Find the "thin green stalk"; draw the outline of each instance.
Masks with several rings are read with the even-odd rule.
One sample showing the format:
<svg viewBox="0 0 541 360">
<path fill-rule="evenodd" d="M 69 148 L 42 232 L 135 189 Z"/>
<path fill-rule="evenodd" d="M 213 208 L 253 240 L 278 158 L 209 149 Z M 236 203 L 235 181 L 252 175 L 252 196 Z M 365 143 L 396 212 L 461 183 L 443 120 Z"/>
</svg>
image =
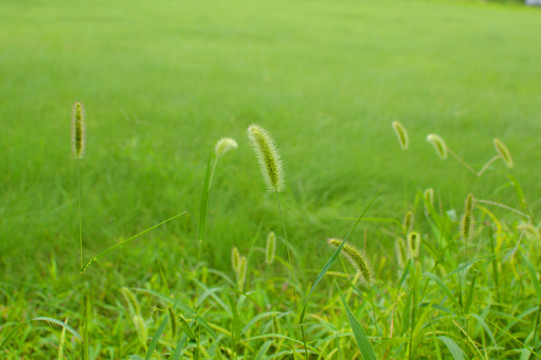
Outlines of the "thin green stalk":
<svg viewBox="0 0 541 360">
<path fill-rule="evenodd" d="M 478 178 L 479 177 L 489 168 L 489 166 L 497 160 L 501 158 L 501 156 L 500 155 L 496 155 L 487 162 L 477 174 Z"/>
<path fill-rule="evenodd" d="M 80 283 L 82 295 L 81 298 L 81 315 L 83 339 L 82 340 L 82 360 L 89 360 L 89 346 L 88 323 L 88 297 L 89 295 L 85 285 L 84 284 L 83 272 L 81 270 L 80 275 Z M 79 234 L 80 256 L 80 268 L 83 269 L 83 247 L 82 224 L 81 190 L 80 169 L 80 158 L 76 158 L 77 176 L 78 207 L 79 227 Z"/>
<path fill-rule="evenodd" d="M 375 325 L 376 331 L 376 335 L 379 336 L 383 336 L 383 333 L 380 333 L 376 311 L 375 305 L 373 299 L 372 286 L 369 286 L 370 301 L 372 306 L 373 314 L 373 318 Z"/>
<path fill-rule="evenodd" d="M 295 299 L 296 304 L 297 302 L 297 306 L 300 310 L 300 305 L 299 298 L 297 292 L 296 286 L 297 282 L 294 276 L 293 267 L 289 246 L 289 242 L 287 236 L 284 218 L 282 209 L 279 197 L 278 189 L 275 189 L 276 196 L 281 219 L 284 237 L 286 244 L 288 258 L 290 270 L 291 279 L 294 291 Z M 306 340 L 304 330 L 302 323 L 300 325 L 306 358 L 308 359 L 308 353 Z"/>
<path fill-rule="evenodd" d="M 471 172 L 475 175 L 477 176 L 477 174 L 473 168 L 469 165 L 460 157 L 456 154 L 448 147 L 447 146 L 447 151 L 460 163 L 465 167 Z"/>
<path fill-rule="evenodd" d="M 410 263 L 411 268 L 412 266 L 411 274 L 412 300 L 412 304 L 410 324 L 410 333 L 409 346 L 408 359 L 411 360 L 413 359 L 413 335 L 415 324 L 415 316 L 416 298 L 416 293 L 417 289 L 416 282 L 417 282 L 416 275 L 415 261 L 413 259 Z"/>
<path fill-rule="evenodd" d="M 80 256 L 80 268 L 84 267 L 83 266 L 83 248 L 82 227 L 82 221 L 81 200 L 81 195 L 80 174 L 80 168 L 79 159 L 76 159 L 77 169 L 77 174 L 78 196 L 78 206 L 79 228 L 79 234 Z"/>
</svg>

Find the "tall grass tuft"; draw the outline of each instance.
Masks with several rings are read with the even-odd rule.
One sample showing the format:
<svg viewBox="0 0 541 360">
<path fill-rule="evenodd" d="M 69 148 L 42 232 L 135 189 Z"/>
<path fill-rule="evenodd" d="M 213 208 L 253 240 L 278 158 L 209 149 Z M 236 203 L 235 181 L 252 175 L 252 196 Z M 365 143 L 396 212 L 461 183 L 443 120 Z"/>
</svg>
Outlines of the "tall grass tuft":
<svg viewBox="0 0 541 360">
<path fill-rule="evenodd" d="M 281 160 L 273 140 L 269 133 L 263 128 L 257 125 L 253 124 L 248 127 L 247 132 L 248 137 L 257 157 L 264 180 L 269 190 L 278 192 L 284 189 L 285 183 L 284 173 Z"/>
<path fill-rule="evenodd" d="M 400 122 L 396 121 L 392 122 L 392 126 L 397 137 L 398 141 L 400 145 L 403 150 L 407 150 L 409 146 L 409 139 L 408 134 L 405 128 Z"/>
<path fill-rule="evenodd" d="M 447 159 L 448 156 L 447 151 L 447 147 L 445 142 L 439 135 L 435 134 L 429 134 L 426 139 L 428 142 L 432 144 L 439 158 L 443 160 Z"/>
<path fill-rule="evenodd" d="M 360 272 L 362 281 L 365 285 L 370 286 L 374 285 L 376 283 L 375 276 L 374 272 L 365 254 L 355 247 L 348 243 L 344 243 L 341 254 L 344 254 L 350 263 Z M 331 248 L 336 249 L 341 245 L 343 241 L 338 239 L 333 238 L 329 238 L 327 241 Z"/>
<path fill-rule="evenodd" d="M 493 141 L 494 146 L 496 150 L 508 168 L 512 168 L 514 164 L 509 150 L 505 144 L 500 140 L 498 138 L 494 138 Z"/>
</svg>

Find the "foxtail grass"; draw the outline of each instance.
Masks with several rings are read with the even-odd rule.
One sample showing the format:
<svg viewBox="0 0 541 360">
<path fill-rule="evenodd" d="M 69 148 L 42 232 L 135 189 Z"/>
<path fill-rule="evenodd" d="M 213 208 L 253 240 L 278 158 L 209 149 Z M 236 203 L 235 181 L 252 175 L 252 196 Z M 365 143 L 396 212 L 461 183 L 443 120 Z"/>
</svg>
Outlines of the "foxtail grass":
<svg viewBox="0 0 541 360">
<path fill-rule="evenodd" d="M 362 282 L 369 287 L 375 284 L 375 275 L 373 270 L 366 255 L 361 251 L 354 246 L 348 243 L 344 243 L 341 254 L 344 255 L 356 270 L 360 272 Z M 336 250 L 342 244 L 343 240 L 333 238 L 329 238 L 327 241 L 330 247 Z"/>
<path fill-rule="evenodd" d="M 461 238 L 465 241 L 466 246 L 466 250 L 468 242 L 471 237 L 473 230 L 474 222 L 472 213 L 474 208 L 474 196 L 470 193 L 467 197 L 465 201 L 464 209 L 464 213 L 461 220 L 460 230 Z"/>
<path fill-rule="evenodd" d="M 512 168 L 514 165 L 514 163 L 510 152 L 506 145 L 500 140 L 497 138 L 493 138 L 493 142 L 495 149 L 505 164 L 508 168 Z"/>
<path fill-rule="evenodd" d="M 77 187 L 78 209 L 79 231 L 80 265 L 80 283 L 82 295 L 81 308 L 81 327 L 83 335 L 82 342 L 82 360 L 88 360 L 89 358 L 88 311 L 85 310 L 89 303 L 88 298 L 88 289 L 85 288 L 83 276 L 83 234 L 81 196 L 81 187 L 80 162 L 84 154 L 86 143 L 86 127 L 84 106 L 79 102 L 75 102 L 72 107 L 71 122 L 71 138 L 73 155 L 76 161 L 77 173 Z"/>
<path fill-rule="evenodd" d="M 409 146 L 409 139 L 408 134 L 405 128 L 400 122 L 396 121 L 395 120 L 392 124 L 393 129 L 397 137 L 399 143 L 402 149 L 403 150 L 407 150 Z"/>
<path fill-rule="evenodd" d="M 411 231 L 413 227 L 414 223 L 414 215 L 412 211 L 407 211 L 404 216 L 402 224 L 404 233 L 407 233 Z"/>
<path fill-rule="evenodd" d="M 274 261 L 275 254 L 276 250 L 276 236 L 275 234 L 272 230 L 268 235 L 266 240 L 265 255 L 265 262 L 267 265 L 271 265 Z"/>
</svg>

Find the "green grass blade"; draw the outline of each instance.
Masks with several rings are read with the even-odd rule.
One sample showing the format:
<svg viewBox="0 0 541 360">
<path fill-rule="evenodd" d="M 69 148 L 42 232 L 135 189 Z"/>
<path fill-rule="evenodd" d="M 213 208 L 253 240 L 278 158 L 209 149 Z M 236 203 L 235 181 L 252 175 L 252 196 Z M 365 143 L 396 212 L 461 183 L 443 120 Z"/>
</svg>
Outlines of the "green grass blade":
<svg viewBox="0 0 541 360">
<path fill-rule="evenodd" d="M 36 317 L 38 318 L 33 318 L 32 321 L 44 321 L 51 322 L 53 323 L 61 326 L 74 335 L 78 340 L 82 341 L 82 337 L 81 336 L 77 331 L 67 324 L 59 320 L 53 318 L 47 317 Z"/>
<path fill-rule="evenodd" d="M 329 259 L 323 267 L 317 276 L 305 301 L 300 315 L 299 321 L 299 325 L 302 325 L 304 318 L 309 299 L 318 284 L 322 279 L 328 270 L 338 257 L 342 248 L 350 235 L 354 230 L 357 226 L 363 217 L 366 212 L 382 191 L 384 186 L 382 186 L 372 199 L 371 199 L 347 234 L 343 241 L 340 245 L 333 253 Z"/>
<path fill-rule="evenodd" d="M 344 307 L 347 313 L 348 318 L 351 326 L 359 349 L 364 360 L 375 360 L 377 359 L 373 349 L 368 338 L 365 333 L 362 327 L 351 311 L 340 289 L 336 283 L 336 286 L 338 290 Z"/>
<path fill-rule="evenodd" d="M 177 344 L 174 352 L 172 355 L 171 360 L 179 360 L 182 354 L 187 338 L 186 334 L 183 334 Z"/>
<path fill-rule="evenodd" d="M 122 246 L 135 239 L 157 228 L 158 227 L 163 225 L 181 216 L 187 214 L 187 210 L 180 213 L 155 225 L 150 227 L 127 239 L 117 244 L 112 246 L 93 257 L 87 261 L 80 271 L 83 273 L 88 267 L 91 264 L 100 258 Z"/>
<path fill-rule="evenodd" d="M 465 360 L 464 353 L 462 349 L 455 343 L 455 341 L 448 337 L 444 336 L 438 336 L 439 339 L 446 345 L 454 360 Z"/>
<path fill-rule="evenodd" d="M 145 357 L 145 360 L 150 360 L 158 343 L 159 339 L 164 331 L 167 325 L 168 321 L 169 320 L 167 315 L 165 316 L 164 316 L 162 321 L 158 329 L 154 335 L 152 339 Z"/>
<path fill-rule="evenodd" d="M 430 313 L 430 321 L 432 333 L 433 340 L 436 352 L 436 355 L 438 360 L 442 360 L 442 356 L 440 347 L 435 334 L 434 324 L 433 323 L 432 316 Z"/>
</svg>

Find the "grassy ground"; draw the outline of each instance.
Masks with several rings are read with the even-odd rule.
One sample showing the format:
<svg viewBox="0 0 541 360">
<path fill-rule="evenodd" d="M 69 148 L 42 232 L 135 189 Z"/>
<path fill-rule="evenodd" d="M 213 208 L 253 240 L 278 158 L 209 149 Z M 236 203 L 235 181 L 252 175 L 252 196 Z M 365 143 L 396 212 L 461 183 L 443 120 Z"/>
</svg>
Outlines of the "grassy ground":
<svg viewBox="0 0 541 360">
<path fill-rule="evenodd" d="M 280 231 L 280 220 L 272 194 L 266 194 L 244 132 L 252 121 L 265 126 L 274 136 L 285 164 L 287 189 L 282 198 L 289 237 L 305 267 L 305 288 L 330 253 L 322 243 L 328 236 L 344 236 L 362 207 L 383 183 L 387 186 L 370 210 L 369 216 L 399 219 L 411 208 L 422 218 L 422 205 L 414 203 L 417 192 L 432 186 L 443 210 L 455 208 L 459 215 L 466 194 L 519 207 L 505 171 L 519 179 L 534 214 L 538 211 L 541 186 L 534 173 L 540 157 L 541 99 L 538 35 L 541 28 L 541 11 L 516 5 L 431 1 L 208 1 L 113 2 L 3 1 L 0 5 L 0 118 L 3 126 L 0 136 L 0 244 L 3 297 L 0 312 L 6 322 L 22 321 L 42 314 L 61 318 L 78 316 L 79 294 L 72 291 L 78 279 L 78 239 L 76 167 L 70 153 L 69 119 L 71 106 L 76 99 L 86 104 L 88 124 L 87 154 L 82 162 L 82 205 L 85 252 L 88 256 L 184 209 L 190 213 L 103 260 L 88 277 L 90 283 L 102 284 L 95 301 L 103 306 L 95 314 L 104 324 L 94 327 L 94 338 L 103 339 L 115 325 L 118 338 L 100 342 L 115 349 L 113 359 L 144 353 L 142 344 L 137 345 L 128 312 L 114 321 L 110 313 L 126 307 L 120 287 L 140 287 L 174 293 L 188 284 L 197 251 L 198 212 L 208 153 L 221 136 L 237 138 L 240 149 L 227 154 L 218 166 L 210 199 L 203 262 L 231 276 L 229 253 L 234 244 L 245 254 L 257 233 L 256 245 L 261 248 L 268 230 Z M 470 174 L 455 160 L 440 161 L 424 137 L 431 132 L 441 134 L 453 150 L 478 169 L 494 154 L 492 139 L 498 137 L 510 147 L 516 166 L 508 171 L 500 161 L 480 179 Z M 395 230 L 385 226 L 363 223 L 352 239 L 361 245 L 364 239 L 370 252 L 388 254 L 395 242 Z M 46 355 L 56 341 L 31 327 L 16 343 L 23 359 L 39 346 Z M 397 119 L 408 128 L 412 143 L 407 153 L 400 150 L 390 124 Z M 396 263 L 389 254 L 381 268 L 382 281 L 395 278 Z M 496 215 L 515 222 L 514 215 L 495 209 Z M 427 222 L 420 231 L 431 231 Z"/>
</svg>

